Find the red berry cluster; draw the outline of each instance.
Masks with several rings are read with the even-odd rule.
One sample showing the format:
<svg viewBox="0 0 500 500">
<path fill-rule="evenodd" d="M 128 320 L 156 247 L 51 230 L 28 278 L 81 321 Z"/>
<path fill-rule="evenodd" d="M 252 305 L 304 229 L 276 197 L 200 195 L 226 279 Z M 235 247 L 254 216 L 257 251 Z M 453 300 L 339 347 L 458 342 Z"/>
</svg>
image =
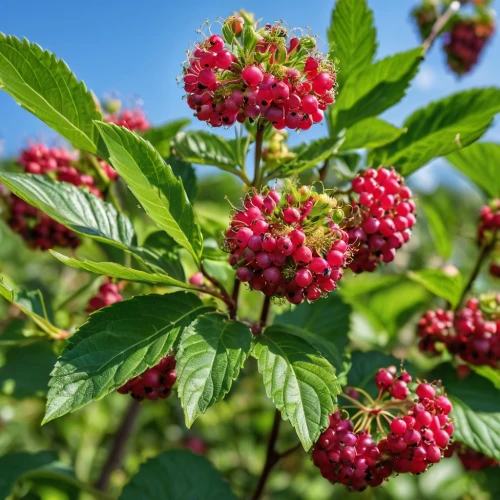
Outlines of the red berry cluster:
<svg viewBox="0 0 500 500">
<path fill-rule="evenodd" d="M 483 206 L 481 210 L 480 219 L 478 227 L 478 241 L 479 245 L 489 244 L 494 238 L 500 238 L 500 199 L 496 199 L 491 201 L 488 205 Z"/>
<path fill-rule="evenodd" d="M 405 400 L 410 394 L 407 384 L 411 382 L 412 378 L 408 372 L 404 371 L 398 376 L 396 376 L 396 371 L 395 367 L 388 368 L 390 369 L 382 368 L 376 373 L 375 380 L 376 386 L 383 392 L 387 392 L 394 398 L 400 400 Z"/>
<path fill-rule="evenodd" d="M 47 250 L 55 246 L 75 248 L 81 243 L 75 233 L 52 219 L 39 210 L 31 206 L 16 196 L 11 195 L 10 212 L 7 222 L 11 229 L 20 234 L 32 249 Z M 38 175 L 50 174 L 55 175 L 58 180 L 87 188 L 95 195 L 102 196 L 95 184 L 94 179 L 89 175 L 81 173 L 70 164 L 74 159 L 70 152 L 63 148 L 49 148 L 42 144 L 34 144 L 20 154 L 19 162 L 27 173 Z"/>
<path fill-rule="evenodd" d="M 108 306 L 117 302 L 122 301 L 122 297 L 120 293 L 118 285 L 114 283 L 108 282 L 101 285 L 97 294 L 97 295 L 90 299 L 87 306 L 87 312 L 93 312 Z"/>
<path fill-rule="evenodd" d="M 415 214 L 415 202 L 411 199 L 412 191 L 404 185 L 404 180 L 393 168 L 389 169 L 382 167 L 377 170 L 370 168 L 352 180 L 352 191 L 358 195 L 351 203 L 355 209 L 355 216 L 349 227 L 349 243 L 358 247 L 350 266 L 355 273 L 366 271 L 371 272 L 375 270 L 378 262 L 390 262 L 395 258 L 396 250 L 409 240 L 412 228 L 416 221 Z"/>
<path fill-rule="evenodd" d="M 395 384 L 403 379 L 411 382 L 411 377 L 405 371 L 398 377 L 393 369 L 382 369 L 377 374 L 376 381 L 381 390 L 378 402 L 383 394 L 394 389 L 399 399 L 406 401 L 408 408 L 404 416 L 393 418 L 386 436 L 376 443 L 368 428 L 357 430 L 352 420 L 342 418 L 340 410 L 330 416 L 330 425 L 321 435 L 312 452 L 313 463 L 320 469 L 323 476 L 331 482 L 343 484 L 357 491 L 362 491 L 368 486 L 378 486 L 394 472 L 419 474 L 424 472 L 433 464 L 439 462 L 448 446 L 454 428 L 448 415 L 453 408 L 450 402 L 444 395 L 436 395 L 436 385 L 421 382 L 416 389 L 416 399 L 412 401 L 408 399 L 409 393 L 405 383 L 404 390 L 400 393 Z M 385 407 L 381 405 L 369 410 L 372 415 L 378 415 Z M 389 400 L 390 407 L 398 406 Z M 401 411 L 406 408 L 400 404 Z"/>
<path fill-rule="evenodd" d="M 321 122 L 328 106 L 335 101 L 336 67 L 327 57 L 315 50 L 316 42 L 311 36 L 289 37 L 286 29 L 278 24 L 266 26 L 256 31 L 248 24 L 243 29 L 240 22 L 228 21 L 223 26 L 230 31 L 222 30 L 226 40 L 216 34 L 209 36 L 191 52 L 183 74 L 184 89 L 187 93 L 187 103 L 200 121 L 205 121 L 213 127 L 230 126 L 237 122 L 260 119 L 271 122 L 276 129 L 280 130 L 285 128 L 307 130 L 315 123 Z M 240 36 L 242 29 L 246 34 L 237 45 L 231 41 Z M 252 44 L 246 48 L 245 43 Z"/>
<path fill-rule="evenodd" d="M 119 126 L 122 126 L 132 131 L 146 132 L 151 126 L 150 122 L 147 119 L 143 110 L 139 108 L 134 109 L 125 109 L 117 113 L 105 115 L 105 120 L 110 123 L 113 123 Z"/>
<path fill-rule="evenodd" d="M 451 70 L 459 75 L 470 72 L 477 63 L 484 47 L 494 32 L 495 26 L 492 20 L 488 19 L 480 20 L 471 19 L 469 20 L 460 20 L 455 24 L 445 40 L 444 50 L 447 54 L 447 61 Z"/>
<path fill-rule="evenodd" d="M 480 452 L 474 450 L 462 443 L 455 442 L 447 449 L 446 456 L 451 456 L 455 452 L 466 470 L 478 471 L 493 467 L 497 467 L 500 465 L 498 460 L 487 456 Z"/>
<path fill-rule="evenodd" d="M 173 355 L 169 355 L 161 360 L 156 366 L 148 369 L 141 375 L 130 380 L 117 391 L 121 394 L 129 394 L 136 400 L 141 401 L 145 399 L 154 400 L 168 398 L 177 379 L 175 371 L 176 362 Z"/>
<path fill-rule="evenodd" d="M 468 363 L 475 365 L 487 365 L 497 368 L 500 362 L 500 319 L 491 319 L 481 310 L 480 302 L 476 297 L 467 301 L 465 308 L 454 314 L 450 311 L 445 311 L 441 309 L 426 312 L 418 324 L 418 332 L 421 337 L 419 345 L 421 351 L 433 353 L 437 352 L 437 342 L 442 343 L 450 353 L 455 354 Z M 496 301 L 500 304 L 499 297 Z"/>
<path fill-rule="evenodd" d="M 305 300 L 314 301 L 335 289 L 350 256 L 347 233 L 338 226 L 344 219 L 344 211 L 338 207 L 337 200 L 325 194 L 318 194 L 306 185 L 297 190 L 291 183 L 287 183 L 282 192 L 266 188 L 260 193 L 255 192 L 246 196 L 242 209 L 236 211 L 226 232 L 225 247 L 230 254 L 230 264 L 237 269 L 237 277 L 243 282 L 247 282 L 252 289 L 261 291 L 266 295 L 272 297 L 284 297 L 293 304 L 299 304 Z"/>
</svg>

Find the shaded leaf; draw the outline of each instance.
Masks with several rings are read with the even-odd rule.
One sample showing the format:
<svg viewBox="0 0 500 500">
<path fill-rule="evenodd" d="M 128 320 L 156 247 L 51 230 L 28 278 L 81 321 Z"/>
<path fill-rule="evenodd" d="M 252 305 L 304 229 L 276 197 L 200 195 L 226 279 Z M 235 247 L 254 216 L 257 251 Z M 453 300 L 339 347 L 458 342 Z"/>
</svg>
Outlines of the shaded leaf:
<svg viewBox="0 0 500 500">
<path fill-rule="evenodd" d="M 303 339 L 285 331 L 281 325 L 273 325 L 256 337 L 252 354 L 258 361 L 258 368 L 263 377 L 266 393 L 273 401 L 285 420 L 289 420 L 296 431 L 305 451 L 309 450 L 317 440 L 320 434 L 329 424 L 328 415 L 333 412 L 333 403 L 340 390 L 340 386 L 336 380 L 333 367 L 328 361 L 319 355 L 318 351 Z"/>
<path fill-rule="evenodd" d="M 196 295 L 183 292 L 177 292 L 172 294 L 139 296 L 132 299 L 117 303 L 93 313 L 87 322 L 78 329 L 68 340 L 68 345 L 59 359 L 52 373 L 44 423 L 82 407 L 91 401 L 100 399 L 110 392 L 120 387 L 128 380 L 142 373 L 148 368 L 153 366 L 169 352 L 178 336 L 198 315 L 210 311 L 209 307 L 204 306 Z"/>
<path fill-rule="evenodd" d="M 170 155 L 171 147 L 171 143 L 176 134 L 190 123 L 190 119 L 179 119 L 177 120 L 171 121 L 159 126 L 152 127 L 144 133 L 143 137 L 152 144 L 155 149 L 159 152 L 162 157 L 166 158 Z"/>
<path fill-rule="evenodd" d="M 221 399 L 228 393 L 234 380 L 237 378 L 250 350 L 252 336 L 248 327 L 242 323 L 227 320 L 222 314 L 207 314 L 197 318 L 184 332 L 179 342 L 176 355 L 178 380 L 178 394 L 185 412 L 186 424 L 189 428 L 199 415 L 205 413 L 208 408 Z"/>
<path fill-rule="evenodd" d="M 203 240 L 199 225 L 194 210 L 188 199 L 182 183 L 173 173 L 171 168 L 164 161 L 156 150 L 146 141 L 127 129 L 111 124 L 99 122 L 97 125 L 109 151 L 110 159 L 113 166 L 129 187 L 150 217 L 181 246 L 190 252 L 194 259 L 198 262 L 201 256 Z"/>
<path fill-rule="evenodd" d="M 168 158 L 167 162 L 171 167 L 173 172 L 176 176 L 181 178 L 184 188 L 189 199 L 192 203 L 195 200 L 197 192 L 197 180 L 194 168 L 192 164 L 172 155 Z"/>
<path fill-rule="evenodd" d="M 168 234 L 163 231 L 157 231 L 152 233 L 147 237 L 141 250 L 141 254 L 146 254 L 146 259 L 149 266 L 153 265 L 163 272 L 164 272 L 176 279 L 181 281 L 185 281 L 185 275 L 178 251 L 180 247 Z"/>
<path fill-rule="evenodd" d="M 424 270 L 408 272 L 408 277 L 412 280 L 418 283 L 434 294 L 445 299 L 455 308 L 458 304 L 460 300 L 464 286 L 463 277 L 458 273 L 455 275 L 450 275 L 439 269 L 426 269 Z"/>
<path fill-rule="evenodd" d="M 169 450 L 142 464 L 139 471 L 125 487 L 121 495 L 120 500 L 173 500 L 217 499 L 222 500 L 236 500 L 236 496 L 232 492 L 228 484 L 220 474 L 206 458 L 185 450 Z"/>
<path fill-rule="evenodd" d="M 483 88 L 463 91 L 430 104 L 412 113 L 403 123 L 408 132 L 392 143 L 374 152 L 374 156 L 377 162 L 392 165 L 404 175 L 408 175 L 426 164 L 434 158 L 446 155 L 465 147 L 477 140 L 484 134 L 491 124 L 494 117 L 500 110 L 500 89 L 494 88 Z M 498 186 L 497 182 L 493 185 Z"/>
<path fill-rule="evenodd" d="M 27 39 L 20 40 L 15 37 L 0 33 L 0 87 L 8 93 L 24 108 L 36 116 L 57 132 L 66 138 L 75 146 L 93 153 L 97 153 L 98 135 L 92 120 L 103 119 L 91 93 L 87 89 L 84 83 L 78 81 L 65 62 L 59 59 L 53 54 L 42 49 L 39 45 L 31 43 Z"/>
<path fill-rule="evenodd" d="M 500 197 L 500 177 L 499 173 L 500 157 L 500 144 L 486 143 L 475 143 L 466 148 L 460 150 L 450 154 L 446 158 L 450 163 L 467 176 L 490 196 L 495 198 Z"/>
<path fill-rule="evenodd" d="M 448 259 L 451 257 L 453 250 L 452 237 L 448 228 L 443 220 L 441 212 L 429 203 L 424 203 L 421 199 L 419 202 L 419 208 L 423 210 L 427 221 L 432 240 L 433 240 L 437 251 L 443 258 Z"/>
<path fill-rule="evenodd" d="M 109 244 L 122 249 L 127 250 L 135 241 L 134 231 L 130 220 L 119 212 L 110 204 L 93 195 L 86 190 L 76 187 L 69 183 L 55 181 L 45 176 L 2 172 L 0 176 L 0 180 L 16 195 L 45 213 L 55 220 L 77 233 Z"/>
</svg>

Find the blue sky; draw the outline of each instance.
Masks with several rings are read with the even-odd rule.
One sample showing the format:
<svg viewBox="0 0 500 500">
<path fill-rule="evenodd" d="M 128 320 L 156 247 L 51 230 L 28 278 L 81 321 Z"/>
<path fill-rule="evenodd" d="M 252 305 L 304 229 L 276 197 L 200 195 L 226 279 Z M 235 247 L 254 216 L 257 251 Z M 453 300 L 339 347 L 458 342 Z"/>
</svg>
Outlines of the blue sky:
<svg viewBox="0 0 500 500">
<path fill-rule="evenodd" d="M 176 118 L 190 116 L 190 110 L 182 99 L 182 89 L 178 87 L 175 78 L 180 72 L 188 42 L 197 40 L 195 30 L 206 20 L 227 16 L 240 7 L 253 12 L 267 22 L 282 18 L 293 27 L 308 26 L 325 39 L 333 3 L 322 0 L 291 1 L 287 0 L 232 2 L 225 0 L 213 0 L 205 2 L 183 2 L 168 0 L 149 0 L 145 2 L 135 2 L 87 0 L 83 2 L 25 0 L 21 2 L 7 2 L 2 8 L 0 31 L 29 39 L 50 50 L 66 61 L 74 72 L 100 97 L 110 91 L 118 91 L 125 102 L 132 102 L 139 96 L 144 102 L 144 109 L 154 125 Z M 423 64 L 405 99 L 385 114 L 387 119 L 397 125 L 402 123 L 407 114 L 430 101 L 467 88 L 500 85 L 500 39 L 497 35 L 487 48 L 482 61 L 473 74 L 459 80 L 447 71 L 439 40 Z M 414 47 L 420 42 L 408 13 L 418 2 L 411 0 L 368 0 L 374 11 L 379 43 L 377 58 Z M 4 155 L 14 155 L 29 139 L 41 139 L 54 143 L 56 136 L 39 121 L 21 108 L 5 92 L 0 92 L 0 136 L 4 143 Z M 299 139 L 308 139 L 325 136 L 326 127 L 316 126 Z M 486 134 L 489 140 L 500 141 L 500 128 L 498 124 Z M 191 126 L 201 128 L 205 126 L 196 121 Z"/>
</svg>

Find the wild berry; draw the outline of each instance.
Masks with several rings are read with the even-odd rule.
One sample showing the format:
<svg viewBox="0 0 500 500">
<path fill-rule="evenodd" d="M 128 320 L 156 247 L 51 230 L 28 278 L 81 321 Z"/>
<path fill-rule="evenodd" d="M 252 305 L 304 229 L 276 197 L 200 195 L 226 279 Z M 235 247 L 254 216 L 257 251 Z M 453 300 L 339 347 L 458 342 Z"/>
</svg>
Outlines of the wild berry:
<svg viewBox="0 0 500 500">
<path fill-rule="evenodd" d="M 249 46 L 244 58 L 231 39 L 240 33 L 243 22 L 233 16 L 223 23 L 231 34 L 226 41 L 216 33 L 195 45 L 194 50 L 190 51 L 184 68 L 182 82 L 187 95 L 186 102 L 200 121 L 204 121 L 214 127 L 231 126 L 237 121 L 241 123 L 258 119 L 271 124 L 278 130 L 289 128 L 299 130 L 306 130 L 323 119 L 323 112 L 335 101 L 336 69 L 331 60 L 316 50 L 315 40 L 309 36 L 296 37 L 279 24 L 272 25 L 268 24 L 259 29 L 250 28 L 258 42 Z M 247 37 L 240 42 L 247 43 Z"/>
<path fill-rule="evenodd" d="M 173 355 L 169 355 L 159 361 L 157 365 L 146 370 L 142 375 L 135 377 L 124 384 L 118 391 L 121 394 L 129 394 L 135 399 L 139 401 L 146 399 L 152 400 L 165 399 L 171 394 L 172 388 L 176 381 L 177 377 L 175 373 L 175 369 L 176 363 Z"/>
<path fill-rule="evenodd" d="M 125 109 L 117 113 L 113 114 L 109 114 L 105 116 L 105 120 L 110 123 L 113 123 L 119 126 L 122 126 L 132 131 L 144 132 L 148 130 L 151 126 L 143 110 L 139 108 L 133 109 Z"/>
<path fill-rule="evenodd" d="M 382 167 L 377 170 L 369 169 L 353 179 L 351 187 L 354 194 L 352 204 L 355 213 L 349 224 L 349 243 L 355 246 L 357 250 L 349 266 L 356 274 L 364 271 L 373 272 L 376 268 L 378 262 L 388 263 L 394 260 L 396 251 L 406 243 L 410 237 L 412 228 L 416 220 L 414 215 L 415 205 L 411 198 L 412 193 L 404 184 L 404 180 L 393 168 L 389 169 Z"/>
<path fill-rule="evenodd" d="M 117 302 L 119 302 L 123 300 L 121 295 L 117 284 L 111 282 L 107 282 L 100 286 L 98 293 L 94 297 L 89 300 L 87 307 L 87 312 L 93 312 Z"/>
<path fill-rule="evenodd" d="M 462 463 L 463 467 L 467 470 L 478 471 L 489 468 L 496 467 L 500 465 L 498 460 L 489 457 L 480 452 L 474 450 L 462 443 L 454 442 L 448 449 L 445 456 L 450 456 L 454 453 L 456 454 Z"/>
<path fill-rule="evenodd" d="M 267 296 L 282 297 L 294 304 L 298 304 L 305 300 L 313 301 L 335 289 L 350 256 L 351 250 L 347 243 L 348 235 L 339 225 L 342 221 L 342 216 L 337 215 L 334 222 L 334 212 L 338 211 L 337 200 L 325 194 L 318 194 L 306 185 L 299 189 L 288 181 L 280 192 L 273 189 L 266 188 L 260 193 L 255 192 L 247 195 L 243 202 L 243 206 L 232 216 L 231 225 L 226 231 L 225 248 L 230 254 L 230 262 L 236 269 L 236 274 L 240 281 L 249 283 L 250 288 L 263 291 Z"/>
</svg>

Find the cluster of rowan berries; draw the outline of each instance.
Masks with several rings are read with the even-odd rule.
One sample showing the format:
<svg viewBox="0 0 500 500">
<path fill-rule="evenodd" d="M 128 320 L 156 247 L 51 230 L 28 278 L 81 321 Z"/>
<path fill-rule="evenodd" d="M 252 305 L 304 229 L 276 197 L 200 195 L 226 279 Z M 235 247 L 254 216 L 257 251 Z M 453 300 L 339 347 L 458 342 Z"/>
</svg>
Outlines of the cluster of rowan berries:
<svg viewBox="0 0 500 500">
<path fill-rule="evenodd" d="M 464 308 L 456 313 L 441 309 L 433 311 L 427 311 L 418 323 L 418 332 L 421 337 L 419 347 L 421 351 L 431 353 L 438 353 L 438 343 L 444 345 L 449 352 L 456 355 L 468 363 L 475 365 L 488 365 L 498 369 L 500 361 L 500 316 L 496 314 L 488 314 L 482 310 L 481 301 L 475 297 L 468 300 Z M 500 305 L 500 295 L 487 299 Z"/>
<path fill-rule="evenodd" d="M 145 399 L 154 400 L 168 398 L 172 392 L 172 388 L 177 379 L 175 371 L 176 362 L 173 355 L 169 355 L 164 358 L 155 366 L 146 370 L 142 375 L 133 378 L 125 383 L 122 387 L 117 390 L 120 394 L 130 394 L 132 398 L 141 401 Z"/>
<path fill-rule="evenodd" d="M 339 483 L 361 492 L 368 486 L 377 487 L 390 477 L 393 472 L 419 474 L 425 472 L 431 465 L 440 461 L 447 449 L 454 430 L 451 420 L 448 416 L 452 409 L 452 405 L 446 396 L 439 394 L 441 390 L 436 384 L 418 383 L 414 399 L 410 399 L 410 393 L 405 384 L 404 391 L 400 392 L 395 384 L 404 379 L 409 383 L 412 377 L 405 371 L 398 376 L 395 367 L 379 370 L 376 377 L 376 382 L 380 389 L 379 397 L 372 408 L 367 413 L 378 420 L 380 414 L 390 421 L 390 430 L 379 428 L 379 433 L 385 436 L 377 443 L 370 432 L 370 427 L 364 414 L 360 429 L 352 420 L 343 417 L 341 411 L 336 411 L 330 418 L 330 425 L 321 435 L 312 452 L 313 463 L 320 469 L 322 475 L 332 483 Z M 399 408 L 400 414 L 396 416 L 388 409 Z M 389 394 L 397 400 L 383 400 Z"/>
<path fill-rule="evenodd" d="M 148 130 L 151 126 L 150 122 L 147 119 L 144 111 L 140 108 L 136 108 L 132 109 L 124 109 L 115 113 L 110 113 L 105 116 L 105 120 L 110 123 L 113 123 L 119 126 L 122 126 L 132 131 L 144 132 Z"/>
<path fill-rule="evenodd" d="M 230 264 L 236 268 L 236 274 L 240 281 L 248 283 L 251 289 L 259 290 L 269 297 L 284 297 L 293 304 L 299 304 L 305 300 L 314 301 L 335 289 L 351 256 L 347 233 L 339 225 L 344 221 L 344 212 L 336 199 L 324 193 L 319 195 L 309 185 L 298 188 L 288 181 L 280 192 L 266 187 L 260 192 L 254 192 L 245 196 L 242 209 L 237 209 L 225 234 L 225 248 L 230 254 Z"/>
<path fill-rule="evenodd" d="M 455 453 L 458 457 L 466 470 L 478 471 L 493 467 L 497 467 L 500 465 L 498 460 L 487 456 L 480 452 L 473 450 L 463 443 L 455 442 L 447 449 L 445 456 L 450 457 Z"/>
<path fill-rule="evenodd" d="M 194 110 L 196 117 L 214 127 L 229 126 L 237 122 L 260 120 L 271 123 L 278 130 L 286 128 L 304 130 L 323 120 L 324 112 L 335 100 L 336 70 L 330 59 L 316 50 L 316 39 L 310 36 L 290 36 L 287 29 L 278 23 L 268 24 L 257 30 L 243 18 L 228 18 L 223 25 L 222 36 L 215 34 L 208 36 L 188 53 L 188 59 L 183 72 L 183 83 L 189 107 Z"/>
<path fill-rule="evenodd" d="M 415 203 L 411 198 L 413 193 L 404 183 L 404 179 L 392 168 L 381 167 L 377 170 L 370 168 L 353 179 L 351 188 L 355 195 L 351 197 L 351 204 L 354 210 L 354 217 L 348 222 L 349 244 L 356 246 L 356 252 L 349 266 L 356 274 L 364 271 L 373 272 L 379 262 L 389 263 L 395 258 L 396 250 L 402 247 L 409 239 L 411 235 L 411 229 L 416 221 L 415 214 Z"/>
<path fill-rule="evenodd" d="M 486 18 L 478 19 L 466 19 L 460 20 L 454 24 L 450 32 L 446 34 L 444 49 L 447 55 L 447 62 L 452 71 L 460 75 L 470 72 L 477 63 L 484 48 L 484 47 L 495 31 L 495 25 L 492 19 Z"/>
<path fill-rule="evenodd" d="M 115 303 L 123 300 L 118 285 L 110 281 L 101 285 L 99 289 L 97 294 L 89 300 L 87 307 L 87 312 L 93 312 L 108 306 Z"/>
</svg>

